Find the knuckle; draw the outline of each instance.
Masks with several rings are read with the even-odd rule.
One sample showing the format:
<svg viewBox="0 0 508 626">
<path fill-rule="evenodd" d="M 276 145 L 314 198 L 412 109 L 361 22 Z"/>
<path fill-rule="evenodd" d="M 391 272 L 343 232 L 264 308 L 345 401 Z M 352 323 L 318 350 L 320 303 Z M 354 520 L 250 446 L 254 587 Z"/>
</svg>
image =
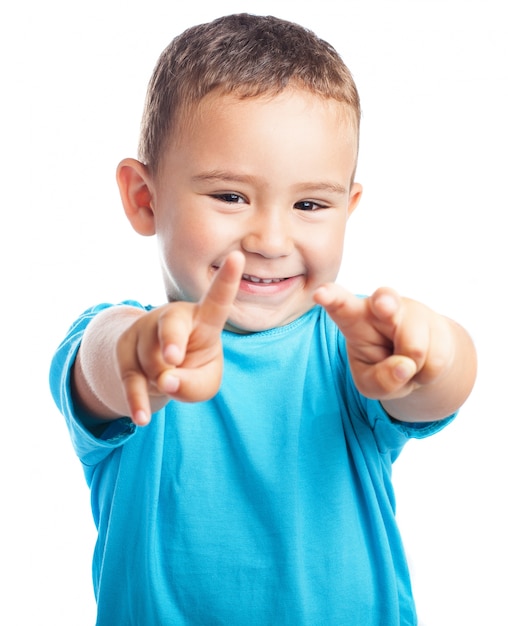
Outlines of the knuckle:
<svg viewBox="0 0 508 626">
<path fill-rule="evenodd" d="M 403 354 L 411 359 L 418 364 L 423 364 L 427 356 L 427 349 L 415 344 L 410 344 L 404 347 Z"/>
<path fill-rule="evenodd" d="M 144 375 L 144 373 L 138 370 L 130 369 L 125 369 L 120 374 L 121 382 L 126 394 L 130 396 L 140 393 L 145 393 L 150 383 L 149 378 Z"/>
<path fill-rule="evenodd" d="M 373 378 L 377 391 L 376 395 L 378 399 L 385 399 L 395 392 L 400 387 L 400 383 L 394 380 L 387 368 L 381 367 L 375 368 Z"/>
<path fill-rule="evenodd" d="M 426 359 L 425 365 L 422 369 L 422 375 L 428 380 L 434 380 L 440 377 L 447 370 L 449 365 L 447 357 L 444 354 L 438 353 L 437 354 L 433 354 Z"/>
</svg>

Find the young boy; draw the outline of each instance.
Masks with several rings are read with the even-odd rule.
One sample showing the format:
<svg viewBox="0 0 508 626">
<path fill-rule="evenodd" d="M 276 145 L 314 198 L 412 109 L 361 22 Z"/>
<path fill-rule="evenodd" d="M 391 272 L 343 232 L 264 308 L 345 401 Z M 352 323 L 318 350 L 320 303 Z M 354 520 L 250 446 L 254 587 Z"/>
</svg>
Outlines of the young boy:
<svg viewBox="0 0 508 626">
<path fill-rule="evenodd" d="M 456 323 L 384 287 L 367 298 L 357 298 L 334 283 L 340 266 L 346 222 L 360 200 L 362 188 L 355 180 L 360 111 L 354 80 L 333 48 L 299 26 L 271 17 L 233 15 L 187 30 L 163 52 L 150 82 L 142 126 L 139 160 L 122 160 L 117 177 L 125 213 L 138 234 L 157 235 L 168 303 L 155 309 L 134 302 L 90 308 L 74 325 L 52 361 L 51 391 L 66 420 L 91 491 L 93 512 L 98 531 L 93 570 L 99 625 L 215 624 L 383 626 L 417 624 L 407 566 L 395 519 L 390 467 L 408 438 L 429 436 L 445 426 L 468 396 L 475 378 L 475 352 L 468 334 Z"/>
</svg>

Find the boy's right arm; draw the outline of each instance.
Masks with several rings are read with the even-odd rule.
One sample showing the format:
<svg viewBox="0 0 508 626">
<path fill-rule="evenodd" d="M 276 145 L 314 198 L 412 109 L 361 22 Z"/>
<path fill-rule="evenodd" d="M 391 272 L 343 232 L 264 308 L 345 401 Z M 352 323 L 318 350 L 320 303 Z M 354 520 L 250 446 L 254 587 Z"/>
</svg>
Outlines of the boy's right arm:
<svg viewBox="0 0 508 626">
<path fill-rule="evenodd" d="M 139 427 L 147 424 L 152 413 L 162 408 L 171 398 L 194 402 L 209 399 L 219 390 L 223 363 L 221 333 L 236 295 L 244 266 L 243 254 L 233 252 L 224 262 L 207 292 L 199 303 L 179 302 L 170 303 L 148 312 L 132 307 L 114 307 L 99 313 L 86 330 L 74 365 L 72 384 L 79 404 L 91 416 L 106 421 L 128 415 Z"/>
<path fill-rule="evenodd" d="M 121 306 L 110 308 L 100 312 L 88 326 L 83 336 L 72 372 L 72 384 L 73 394 L 79 406 L 84 409 L 85 413 L 98 420 L 110 420 L 129 415 L 129 408 L 119 372 L 116 351 L 116 347 L 120 338 L 137 320 L 146 315 L 146 311 L 134 307 Z M 167 400 L 158 407 L 154 400 L 150 399 L 151 411 L 156 411 L 164 405 Z"/>
</svg>

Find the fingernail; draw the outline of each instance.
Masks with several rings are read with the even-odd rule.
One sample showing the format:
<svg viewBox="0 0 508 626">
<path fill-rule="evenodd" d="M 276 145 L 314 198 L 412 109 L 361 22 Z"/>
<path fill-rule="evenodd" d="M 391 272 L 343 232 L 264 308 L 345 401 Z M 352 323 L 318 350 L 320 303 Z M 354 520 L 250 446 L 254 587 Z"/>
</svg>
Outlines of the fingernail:
<svg viewBox="0 0 508 626">
<path fill-rule="evenodd" d="M 314 293 L 314 300 L 320 303 L 324 306 L 329 303 L 330 299 L 329 295 L 325 286 L 320 286 Z"/>
<path fill-rule="evenodd" d="M 175 364 L 179 364 L 181 361 L 181 350 L 176 344 L 170 344 L 165 347 L 164 352 L 164 358 L 167 363 Z"/>
<path fill-rule="evenodd" d="M 394 369 L 394 375 L 398 380 L 403 381 L 407 381 L 411 379 L 415 375 L 416 371 L 416 365 L 412 360 L 407 359 L 397 365 Z"/>
<path fill-rule="evenodd" d="M 164 372 L 159 379 L 158 384 L 159 387 L 164 393 L 169 394 L 175 393 L 179 389 L 180 380 L 176 377 L 167 372 Z"/>
<path fill-rule="evenodd" d="M 136 425 L 142 426 L 148 424 L 149 420 L 148 416 L 147 415 L 144 411 L 140 410 L 137 410 L 133 416 L 133 420 Z"/>
</svg>

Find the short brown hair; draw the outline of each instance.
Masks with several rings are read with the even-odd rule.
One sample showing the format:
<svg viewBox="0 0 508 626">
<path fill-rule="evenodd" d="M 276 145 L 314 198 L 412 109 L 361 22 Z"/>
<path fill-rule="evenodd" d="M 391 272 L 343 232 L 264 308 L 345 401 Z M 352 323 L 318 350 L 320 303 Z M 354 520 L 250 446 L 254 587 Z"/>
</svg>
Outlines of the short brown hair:
<svg viewBox="0 0 508 626">
<path fill-rule="evenodd" d="M 191 27 L 175 38 L 161 54 L 149 83 L 142 122 L 139 146 L 139 159 L 154 173 L 157 169 L 162 150 L 179 113 L 202 99 L 210 92 L 216 90 L 223 94 L 232 93 L 240 98 L 279 93 L 291 84 L 326 98 L 331 98 L 345 104 L 352 112 L 353 123 L 358 130 L 360 115 L 360 104 L 357 90 L 350 72 L 335 49 L 306 28 L 275 17 L 243 14 L 220 17 L 212 22 Z"/>
</svg>

